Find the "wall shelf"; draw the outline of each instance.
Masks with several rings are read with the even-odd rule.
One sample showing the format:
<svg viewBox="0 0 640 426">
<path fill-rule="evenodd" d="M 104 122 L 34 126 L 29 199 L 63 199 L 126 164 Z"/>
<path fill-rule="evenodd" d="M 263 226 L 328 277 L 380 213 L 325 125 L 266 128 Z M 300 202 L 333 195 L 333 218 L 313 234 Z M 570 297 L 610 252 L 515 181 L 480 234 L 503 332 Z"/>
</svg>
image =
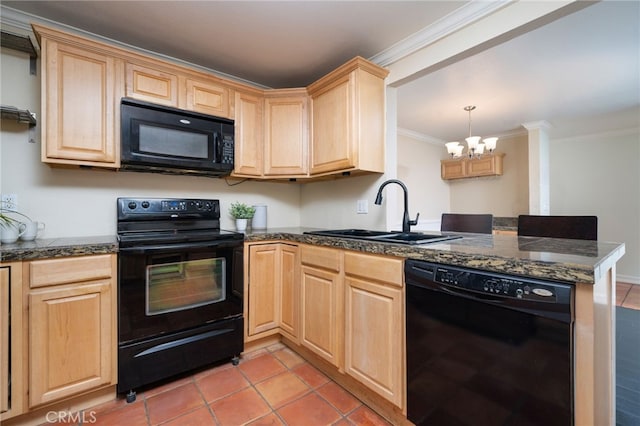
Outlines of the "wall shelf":
<svg viewBox="0 0 640 426">
<path fill-rule="evenodd" d="M 27 124 L 31 127 L 36 126 L 37 122 L 34 114 L 27 110 L 22 110 L 15 107 L 2 105 L 0 107 L 1 117 L 2 119 L 15 120 L 21 123 Z"/>
<path fill-rule="evenodd" d="M 505 154 L 493 154 L 471 159 L 467 158 L 446 160 L 441 160 L 441 179 L 446 180 L 490 176 L 499 176 L 503 174 L 503 158 Z"/>
<path fill-rule="evenodd" d="M 0 31 L 0 44 L 2 47 L 11 49 L 29 54 L 30 58 L 30 75 L 37 75 L 37 63 L 36 63 L 38 55 L 30 37 L 11 33 L 4 31 Z"/>
</svg>

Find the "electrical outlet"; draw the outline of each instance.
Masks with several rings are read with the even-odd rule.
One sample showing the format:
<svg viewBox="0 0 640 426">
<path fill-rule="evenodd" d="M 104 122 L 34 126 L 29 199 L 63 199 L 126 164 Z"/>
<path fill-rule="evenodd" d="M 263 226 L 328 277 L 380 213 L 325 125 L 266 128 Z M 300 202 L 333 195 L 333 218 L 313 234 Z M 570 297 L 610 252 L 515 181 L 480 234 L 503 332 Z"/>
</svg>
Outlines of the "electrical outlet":
<svg viewBox="0 0 640 426">
<path fill-rule="evenodd" d="M 2 194 L 1 200 L 2 204 L 1 206 L 3 209 L 10 210 L 16 210 L 18 205 L 17 196 L 16 194 Z"/>
<path fill-rule="evenodd" d="M 357 200 L 357 204 L 356 211 L 357 214 L 367 214 L 368 212 L 368 200 L 364 199 L 362 200 Z"/>
</svg>

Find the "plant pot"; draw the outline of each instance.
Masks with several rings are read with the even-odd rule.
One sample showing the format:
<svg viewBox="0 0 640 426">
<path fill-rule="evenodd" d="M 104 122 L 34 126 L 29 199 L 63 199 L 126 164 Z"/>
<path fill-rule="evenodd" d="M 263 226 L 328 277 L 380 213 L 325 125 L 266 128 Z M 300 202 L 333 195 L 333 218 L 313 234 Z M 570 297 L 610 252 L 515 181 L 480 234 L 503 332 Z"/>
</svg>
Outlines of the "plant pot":
<svg viewBox="0 0 640 426">
<path fill-rule="evenodd" d="M 238 232 L 243 232 L 245 231 L 247 227 L 248 219 L 236 219 L 236 228 Z"/>
</svg>

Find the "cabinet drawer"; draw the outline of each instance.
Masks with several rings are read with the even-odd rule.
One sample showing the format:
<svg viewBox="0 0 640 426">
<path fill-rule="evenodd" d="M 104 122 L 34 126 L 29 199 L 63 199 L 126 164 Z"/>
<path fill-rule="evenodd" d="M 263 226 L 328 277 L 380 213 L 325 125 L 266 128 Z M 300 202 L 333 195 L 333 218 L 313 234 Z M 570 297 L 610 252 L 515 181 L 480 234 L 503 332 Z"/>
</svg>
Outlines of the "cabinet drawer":
<svg viewBox="0 0 640 426">
<path fill-rule="evenodd" d="M 301 248 L 301 264 L 310 265 L 333 271 L 340 271 L 341 256 L 341 252 L 337 250 L 319 247 L 309 246 L 302 245 Z"/>
<path fill-rule="evenodd" d="M 369 279 L 395 285 L 399 287 L 403 286 L 403 261 L 399 259 L 387 257 L 370 255 L 354 252 L 346 252 L 344 260 L 345 264 L 345 274 Z"/>
<path fill-rule="evenodd" d="M 109 278 L 113 275 L 112 260 L 113 255 L 108 254 L 104 255 L 97 255 L 77 257 L 54 259 L 37 260 L 29 263 L 29 282 L 30 288 L 34 288 L 46 286 L 77 282 L 105 278 Z"/>
</svg>

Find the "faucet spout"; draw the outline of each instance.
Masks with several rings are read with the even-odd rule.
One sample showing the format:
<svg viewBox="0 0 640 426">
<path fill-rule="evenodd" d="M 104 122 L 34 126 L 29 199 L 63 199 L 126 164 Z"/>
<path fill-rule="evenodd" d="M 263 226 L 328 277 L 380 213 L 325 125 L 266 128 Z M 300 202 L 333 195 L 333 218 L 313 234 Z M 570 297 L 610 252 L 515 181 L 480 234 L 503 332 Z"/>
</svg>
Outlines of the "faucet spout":
<svg viewBox="0 0 640 426">
<path fill-rule="evenodd" d="M 403 189 L 404 195 L 404 206 L 402 226 L 402 232 L 410 232 L 411 225 L 417 225 L 419 214 L 418 212 L 415 220 L 410 220 L 408 209 L 408 190 L 406 186 L 402 181 L 395 179 L 391 179 L 382 183 L 379 188 L 377 194 L 374 204 L 381 205 L 383 199 L 382 194 L 383 188 L 389 184 L 394 183 L 399 185 Z"/>
</svg>

